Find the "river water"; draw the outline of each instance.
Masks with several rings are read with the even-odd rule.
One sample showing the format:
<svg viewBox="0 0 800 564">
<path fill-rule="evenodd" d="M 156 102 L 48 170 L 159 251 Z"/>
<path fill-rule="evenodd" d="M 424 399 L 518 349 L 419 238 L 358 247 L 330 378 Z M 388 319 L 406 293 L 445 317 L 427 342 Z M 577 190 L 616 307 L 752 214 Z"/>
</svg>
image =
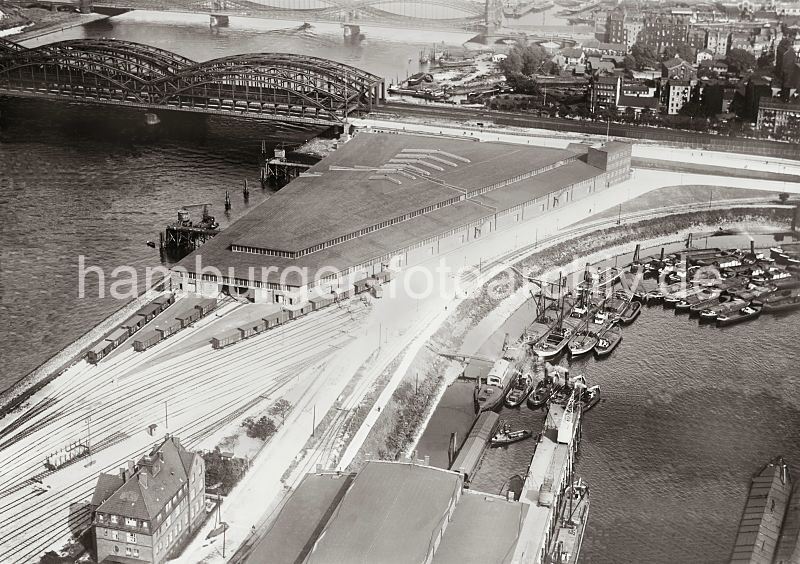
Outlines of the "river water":
<svg viewBox="0 0 800 564">
<path fill-rule="evenodd" d="M 796 385 L 800 328 L 796 318 L 768 318 L 723 330 L 700 326 L 668 311 L 650 309 L 629 329 L 619 350 L 606 362 L 584 361 L 575 370 L 584 371 L 591 382 L 601 384 L 605 401 L 588 415 L 577 470 L 592 484 L 592 508 L 583 561 L 595 563 L 723 562 L 727 558 L 751 473 L 778 452 L 800 460 L 800 388 Z M 209 202 L 223 227 L 270 194 L 255 188 L 247 205 L 239 192 L 245 177 L 255 186 L 260 140 L 302 142 L 308 133 L 279 130 L 263 125 L 192 117 L 168 118 L 158 127 L 146 128 L 138 112 L 105 111 L 0 101 L 0 289 L 0 352 L 3 362 L 0 390 L 14 382 L 120 307 L 118 300 L 96 297 L 97 278 L 88 276 L 86 299 L 76 295 L 79 256 L 84 254 L 86 264 L 103 268 L 109 277 L 113 268 L 129 264 L 139 272 L 162 263 L 157 251 L 146 246 L 183 205 Z M 318 25 L 301 33 L 298 22 L 264 22 L 232 18 L 232 27 L 212 33 L 205 17 L 130 15 L 42 37 L 27 45 L 79 37 L 113 37 L 155 45 L 197 60 L 253 51 L 284 51 L 323 56 L 359 66 L 392 80 L 417 71 L 419 50 L 437 41 L 455 48 L 468 39 L 467 35 L 363 29 L 368 38 L 360 45 L 345 44 L 336 25 Z M 485 460 L 476 485 L 488 491 L 497 491 L 510 476 L 524 472 L 530 455 L 525 442 L 504 451 L 495 451 Z M 454 390 L 445 398 L 446 422 L 439 425 L 440 436 L 447 437 L 452 426 L 468 426 L 471 416 L 471 385 Z M 502 415 L 520 425 L 532 425 L 538 416 L 523 409 Z M 223 212 L 224 191 L 231 190 L 234 206 L 230 215 Z M 519 324 L 531 313 L 522 309 L 515 318 Z M 527 20 L 535 24 L 545 15 L 534 14 Z"/>
</svg>

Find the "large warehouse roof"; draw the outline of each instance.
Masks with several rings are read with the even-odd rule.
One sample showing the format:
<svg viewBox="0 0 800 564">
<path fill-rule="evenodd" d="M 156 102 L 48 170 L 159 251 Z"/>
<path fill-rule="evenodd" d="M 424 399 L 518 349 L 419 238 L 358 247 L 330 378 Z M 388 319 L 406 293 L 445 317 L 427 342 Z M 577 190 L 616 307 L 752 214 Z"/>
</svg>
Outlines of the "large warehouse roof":
<svg viewBox="0 0 800 564">
<path fill-rule="evenodd" d="M 297 178 L 262 205 L 260 224 L 237 237 L 233 243 L 240 246 L 287 251 L 298 251 L 458 196 L 463 193 L 490 185 L 575 156 L 572 152 L 556 149 L 497 143 L 487 143 L 438 137 L 361 133 L 308 171 L 318 177 Z M 393 180 L 374 177 L 402 164 L 408 164 L 423 172 L 414 175 L 388 174 Z"/>
<path fill-rule="evenodd" d="M 395 563 L 424 562 L 433 548 L 432 541 L 437 530 L 446 522 L 448 513 L 461 488 L 461 478 L 457 473 L 426 466 L 371 461 L 361 470 L 306 560 L 306 564 L 355 563 Z"/>
<path fill-rule="evenodd" d="M 227 276 L 261 282 L 279 283 L 283 272 L 291 266 L 306 272 L 311 281 L 322 266 L 345 270 L 393 253 L 424 240 L 476 221 L 491 218 L 495 213 L 563 189 L 572 184 L 601 174 L 600 170 L 579 160 L 573 151 L 487 142 L 418 136 L 361 133 L 310 170 L 320 176 L 300 177 L 235 222 L 177 265 L 191 272 L 197 272 L 196 260 L 200 259 L 203 267 L 213 266 Z M 387 217 L 396 217 L 406 210 L 426 202 L 461 196 L 461 191 L 503 183 L 520 176 L 524 177 L 494 189 L 385 227 L 294 258 L 231 250 L 236 245 L 269 249 L 298 249 L 330 239 L 334 234 L 349 232 Z M 420 169 L 427 168 L 433 176 L 447 180 L 446 185 L 417 178 L 413 180 L 402 175 L 387 173 L 393 180 L 376 177 L 376 172 L 355 170 L 356 165 L 379 167 L 394 155 L 413 155 L 402 151 L 441 151 L 437 153 L 425 153 L 427 163 L 442 168 L 443 172 L 422 164 L 413 165 Z M 301 286 L 307 283 L 297 272 L 291 272 L 282 282 L 290 286 Z M 529 172 L 549 166 L 554 167 L 529 177 Z M 331 166 L 354 170 L 329 170 Z M 457 165 L 451 166 L 435 159 L 440 159 Z"/>
</svg>

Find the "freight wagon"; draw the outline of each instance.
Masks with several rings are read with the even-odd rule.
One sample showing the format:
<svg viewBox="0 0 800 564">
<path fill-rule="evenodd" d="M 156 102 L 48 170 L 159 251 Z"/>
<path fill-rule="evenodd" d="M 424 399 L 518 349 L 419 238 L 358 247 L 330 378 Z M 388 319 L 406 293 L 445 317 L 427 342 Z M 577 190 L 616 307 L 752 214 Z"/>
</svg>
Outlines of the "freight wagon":
<svg viewBox="0 0 800 564">
<path fill-rule="evenodd" d="M 242 334 L 240 330 L 236 329 L 228 332 L 221 335 L 212 337 L 211 341 L 213 349 L 220 349 L 240 341 L 242 338 Z"/>
<path fill-rule="evenodd" d="M 106 337 L 106 341 L 108 341 L 113 344 L 114 349 L 127 339 L 130 335 L 128 329 L 124 327 L 120 327 L 116 329 Z"/>
<path fill-rule="evenodd" d="M 216 308 L 217 304 L 217 300 L 214 298 L 207 298 L 200 301 L 195 307 L 200 313 L 201 318 L 206 315 Z"/>
<path fill-rule="evenodd" d="M 161 309 L 159 304 L 151 303 L 141 307 L 137 312 L 137 314 L 143 317 L 146 324 L 152 320 L 160 313 Z"/>
<path fill-rule="evenodd" d="M 190 310 L 176 316 L 176 320 L 180 322 L 181 328 L 185 328 L 200 319 L 201 315 L 200 310 L 194 308 Z"/>
<path fill-rule="evenodd" d="M 98 362 L 114 349 L 114 345 L 110 342 L 105 340 L 98 343 L 87 352 L 87 359 L 90 363 L 95 364 Z"/>
<path fill-rule="evenodd" d="M 158 327 L 155 328 L 156 331 L 160 333 L 162 340 L 170 336 L 178 331 L 182 328 L 181 322 L 176 319 L 172 320 L 168 320 L 160 323 Z"/>
<path fill-rule="evenodd" d="M 262 319 L 258 319 L 260 320 L 250 322 L 250 323 L 237 327 L 241 334 L 243 340 L 244 339 L 259 333 L 267 329 L 267 323 Z"/>
<path fill-rule="evenodd" d="M 272 313 L 262 318 L 262 320 L 266 322 L 268 330 L 282 324 L 289 320 L 289 312 L 281 309 L 281 310 Z"/>
<path fill-rule="evenodd" d="M 353 283 L 354 291 L 355 294 L 359 294 L 369 290 L 371 283 L 372 283 L 369 278 L 365 277 L 365 278 L 357 280 Z"/>
<path fill-rule="evenodd" d="M 312 304 L 308 303 L 297 309 L 292 309 L 288 310 L 290 319 L 296 319 L 303 316 L 312 311 Z"/>
<path fill-rule="evenodd" d="M 311 298 L 310 302 L 314 311 L 321 309 L 330 305 L 334 302 L 334 296 L 331 294 Z"/>
<path fill-rule="evenodd" d="M 173 293 L 168 293 L 154 299 L 152 303 L 160 306 L 160 311 L 164 311 L 164 310 L 175 302 L 175 297 Z"/>
<path fill-rule="evenodd" d="M 144 318 L 138 314 L 135 314 L 119 326 L 122 328 L 128 330 L 129 336 L 131 336 L 142 328 L 146 323 Z"/>
<path fill-rule="evenodd" d="M 162 340 L 162 337 L 160 333 L 156 331 L 150 331 L 149 333 L 143 334 L 138 337 L 134 340 L 133 346 L 135 351 L 141 352 L 153 346 Z"/>
</svg>

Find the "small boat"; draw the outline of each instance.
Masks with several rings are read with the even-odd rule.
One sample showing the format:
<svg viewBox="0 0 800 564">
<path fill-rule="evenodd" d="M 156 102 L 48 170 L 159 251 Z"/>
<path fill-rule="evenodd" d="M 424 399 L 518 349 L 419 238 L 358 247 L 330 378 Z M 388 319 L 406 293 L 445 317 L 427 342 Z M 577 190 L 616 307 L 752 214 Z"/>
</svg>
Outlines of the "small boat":
<svg viewBox="0 0 800 564">
<path fill-rule="evenodd" d="M 690 306 L 689 311 L 690 316 L 695 317 L 699 316 L 701 312 L 707 309 L 712 309 L 721 304 L 724 303 L 730 299 L 728 296 L 723 295 L 718 297 L 705 300 L 699 302 Z"/>
<path fill-rule="evenodd" d="M 722 314 L 717 317 L 716 322 L 719 327 L 732 325 L 757 318 L 761 314 L 762 308 L 761 306 L 745 306 L 738 311 L 730 314 Z"/>
<path fill-rule="evenodd" d="M 530 394 L 533 388 L 533 380 L 529 374 L 518 373 L 514 380 L 514 382 L 505 398 L 504 402 L 507 407 L 516 407 L 522 404 Z"/>
<path fill-rule="evenodd" d="M 595 355 L 599 358 L 604 358 L 610 355 L 622 340 L 622 335 L 621 330 L 614 325 L 612 325 L 606 329 L 602 334 L 600 334 L 598 342 L 594 349 Z"/>
<path fill-rule="evenodd" d="M 641 312 L 641 308 L 642 306 L 640 302 L 629 299 L 627 304 L 619 314 L 618 317 L 619 322 L 624 325 L 629 325 L 637 319 Z"/>
<path fill-rule="evenodd" d="M 703 323 L 716 321 L 721 316 L 725 316 L 732 312 L 737 311 L 747 305 L 743 300 L 737 299 L 733 299 L 729 301 L 722 303 L 715 307 L 707 308 L 700 312 L 700 322 Z"/>
<path fill-rule="evenodd" d="M 532 347 L 533 352 L 542 359 L 547 360 L 552 359 L 564 352 L 572 332 L 570 328 L 566 326 L 552 328 L 547 334 L 536 343 Z"/>
<path fill-rule="evenodd" d="M 599 403 L 600 399 L 600 385 L 596 385 L 584 390 L 580 396 L 580 400 L 582 405 L 582 409 L 583 413 L 586 413 Z"/>
<path fill-rule="evenodd" d="M 597 334 L 589 328 L 585 328 L 574 333 L 568 342 L 567 347 L 571 358 L 578 358 L 592 351 L 597 343 L 598 339 Z"/>
<path fill-rule="evenodd" d="M 533 435 L 532 431 L 527 429 L 515 430 L 511 430 L 509 425 L 506 422 L 502 427 L 490 440 L 490 445 L 494 447 L 509 445 L 526 439 Z"/>
<path fill-rule="evenodd" d="M 772 314 L 792 311 L 800 308 L 800 290 L 796 289 L 781 289 L 770 293 L 761 299 L 762 308 L 763 313 L 770 313 Z"/>
</svg>

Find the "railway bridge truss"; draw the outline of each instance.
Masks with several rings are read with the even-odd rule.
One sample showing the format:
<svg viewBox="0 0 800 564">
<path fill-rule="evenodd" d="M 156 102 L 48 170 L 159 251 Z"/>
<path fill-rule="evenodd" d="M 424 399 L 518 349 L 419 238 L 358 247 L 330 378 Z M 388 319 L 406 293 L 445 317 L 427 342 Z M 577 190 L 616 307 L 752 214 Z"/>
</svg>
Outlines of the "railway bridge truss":
<svg viewBox="0 0 800 564">
<path fill-rule="evenodd" d="M 340 125 L 349 117 L 369 112 L 386 98 L 384 79 L 354 67 L 321 58 L 282 53 L 261 53 L 230 56 L 199 63 L 168 51 L 137 43 L 108 39 L 83 39 L 64 41 L 29 49 L 0 38 L 0 96 L 58 99 L 75 102 L 136 107 L 153 111 L 167 110 L 230 115 L 319 126 Z"/>
</svg>

